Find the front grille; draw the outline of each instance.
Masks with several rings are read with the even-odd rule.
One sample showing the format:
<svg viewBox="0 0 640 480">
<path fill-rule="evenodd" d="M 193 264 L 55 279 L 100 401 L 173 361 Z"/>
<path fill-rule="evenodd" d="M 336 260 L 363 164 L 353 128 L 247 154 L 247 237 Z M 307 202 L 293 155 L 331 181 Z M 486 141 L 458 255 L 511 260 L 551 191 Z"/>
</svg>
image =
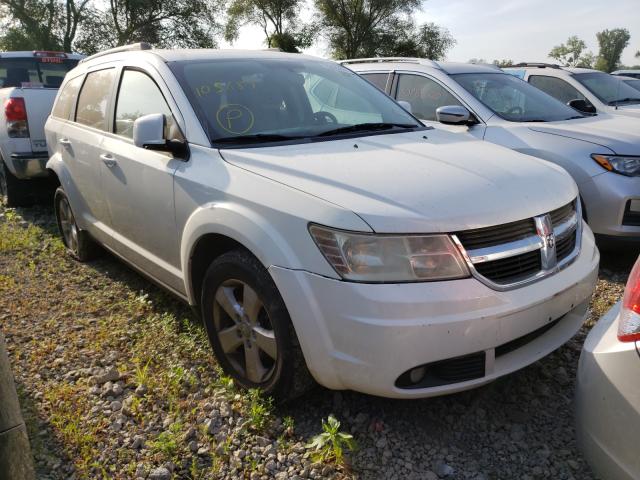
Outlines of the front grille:
<svg viewBox="0 0 640 480">
<path fill-rule="evenodd" d="M 558 261 L 562 260 L 569 256 L 573 251 L 575 247 L 576 243 L 576 232 L 574 231 L 563 238 L 558 240 L 556 244 L 556 256 Z"/>
<path fill-rule="evenodd" d="M 413 389 L 418 388 L 427 388 L 467 381 L 484 377 L 485 375 L 486 354 L 485 351 L 422 365 L 425 370 L 424 376 L 416 382 L 411 382 L 410 375 L 412 369 L 399 376 L 395 383 L 397 387 Z"/>
<path fill-rule="evenodd" d="M 480 263 L 475 265 L 476 270 L 482 275 L 496 283 L 503 285 L 517 282 L 532 276 L 538 273 L 542 269 L 540 251 L 536 250 L 534 251 L 498 260 Z"/>
<path fill-rule="evenodd" d="M 626 205 L 623 218 L 622 224 L 628 226 L 640 226 L 640 212 L 635 211 L 631 211 L 631 200 L 629 200 Z"/>
<path fill-rule="evenodd" d="M 579 242 L 580 226 L 580 213 L 577 202 L 574 201 L 547 213 L 531 218 L 500 225 L 469 230 L 455 233 L 457 239 L 465 250 L 478 279 L 490 281 L 489 285 L 500 289 L 511 288 L 553 273 L 561 261 L 563 267 L 577 254 Z"/>
<path fill-rule="evenodd" d="M 553 225 L 556 226 L 560 224 L 569 219 L 569 218 L 575 211 L 575 206 L 574 201 L 568 204 L 553 211 L 549 213 Z"/>
<path fill-rule="evenodd" d="M 526 219 L 518 221 L 496 226 L 475 229 L 458 232 L 457 235 L 462 244 L 469 250 L 488 247 L 502 244 L 526 238 L 536 234 L 536 228 L 533 219 Z"/>
</svg>

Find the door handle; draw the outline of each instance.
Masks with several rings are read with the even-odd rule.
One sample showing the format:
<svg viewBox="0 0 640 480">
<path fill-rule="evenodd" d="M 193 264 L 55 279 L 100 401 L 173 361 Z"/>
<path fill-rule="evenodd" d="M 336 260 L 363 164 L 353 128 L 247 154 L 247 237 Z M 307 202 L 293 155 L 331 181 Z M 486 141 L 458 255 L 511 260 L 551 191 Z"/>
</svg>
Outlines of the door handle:
<svg viewBox="0 0 640 480">
<path fill-rule="evenodd" d="M 100 157 L 103 162 L 108 168 L 112 168 L 116 166 L 117 162 L 113 156 L 109 154 L 104 154 L 100 155 Z"/>
<path fill-rule="evenodd" d="M 67 138 L 61 138 L 59 141 L 59 143 L 66 146 L 70 146 L 71 145 L 71 141 Z"/>
</svg>

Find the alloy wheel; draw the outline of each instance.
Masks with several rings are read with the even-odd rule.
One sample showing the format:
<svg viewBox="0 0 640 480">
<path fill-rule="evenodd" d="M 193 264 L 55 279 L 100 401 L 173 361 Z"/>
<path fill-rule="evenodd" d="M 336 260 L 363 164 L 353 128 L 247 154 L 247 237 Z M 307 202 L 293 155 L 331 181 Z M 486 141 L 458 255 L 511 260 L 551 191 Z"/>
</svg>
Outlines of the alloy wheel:
<svg viewBox="0 0 640 480">
<path fill-rule="evenodd" d="M 273 327 L 263 303 L 254 289 L 244 282 L 230 278 L 220 285 L 215 294 L 213 312 L 215 331 L 226 358 L 239 375 L 256 384 L 260 384 L 267 381 L 275 369 L 278 356 L 277 343 Z"/>
<path fill-rule="evenodd" d="M 78 230 L 72 210 L 66 197 L 62 197 L 59 202 L 59 219 L 65 245 L 73 252 L 78 252 Z"/>
</svg>

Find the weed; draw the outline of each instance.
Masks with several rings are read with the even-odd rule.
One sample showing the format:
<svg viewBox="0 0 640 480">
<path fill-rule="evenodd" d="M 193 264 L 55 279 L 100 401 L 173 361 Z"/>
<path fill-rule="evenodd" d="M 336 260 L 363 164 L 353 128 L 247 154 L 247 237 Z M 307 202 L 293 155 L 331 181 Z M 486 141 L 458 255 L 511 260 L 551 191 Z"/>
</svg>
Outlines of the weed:
<svg viewBox="0 0 640 480">
<path fill-rule="evenodd" d="M 270 424 L 272 420 L 271 416 L 273 409 L 273 400 L 270 398 L 264 398 L 259 389 L 252 389 L 248 391 L 249 403 L 249 417 L 250 423 L 253 429 L 259 432 L 263 432 Z"/>
<path fill-rule="evenodd" d="M 135 362 L 136 364 L 136 368 L 134 378 L 135 381 L 138 386 L 148 386 L 149 374 L 149 368 L 150 358 L 142 367 L 138 358 Z"/>
<path fill-rule="evenodd" d="M 182 422 L 175 422 L 170 425 L 169 429 L 159 434 L 155 440 L 149 442 L 149 447 L 162 453 L 167 457 L 171 459 L 175 458 L 178 451 L 179 438 L 182 428 Z"/>
<path fill-rule="evenodd" d="M 306 445 L 306 448 L 313 450 L 312 457 L 315 461 L 329 461 L 333 460 L 340 464 L 344 462 L 344 450 L 347 449 L 353 451 L 356 447 L 355 441 L 351 434 L 340 432 L 340 422 L 331 414 L 327 420 L 322 422 L 322 433 L 312 438 L 311 442 Z"/>
</svg>

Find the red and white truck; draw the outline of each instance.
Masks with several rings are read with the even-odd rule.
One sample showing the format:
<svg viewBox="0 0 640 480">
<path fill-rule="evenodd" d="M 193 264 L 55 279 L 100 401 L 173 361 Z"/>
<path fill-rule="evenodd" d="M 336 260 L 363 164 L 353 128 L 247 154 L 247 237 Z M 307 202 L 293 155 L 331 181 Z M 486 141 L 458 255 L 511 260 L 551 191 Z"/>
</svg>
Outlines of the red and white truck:
<svg viewBox="0 0 640 480">
<path fill-rule="evenodd" d="M 31 204 L 48 187 L 46 164 L 48 157 L 44 128 L 59 88 L 67 72 L 76 66 L 82 55 L 61 52 L 43 51 L 16 51 L 12 52 L 0 52 L 0 201 L 10 206 L 21 206 Z"/>
</svg>

